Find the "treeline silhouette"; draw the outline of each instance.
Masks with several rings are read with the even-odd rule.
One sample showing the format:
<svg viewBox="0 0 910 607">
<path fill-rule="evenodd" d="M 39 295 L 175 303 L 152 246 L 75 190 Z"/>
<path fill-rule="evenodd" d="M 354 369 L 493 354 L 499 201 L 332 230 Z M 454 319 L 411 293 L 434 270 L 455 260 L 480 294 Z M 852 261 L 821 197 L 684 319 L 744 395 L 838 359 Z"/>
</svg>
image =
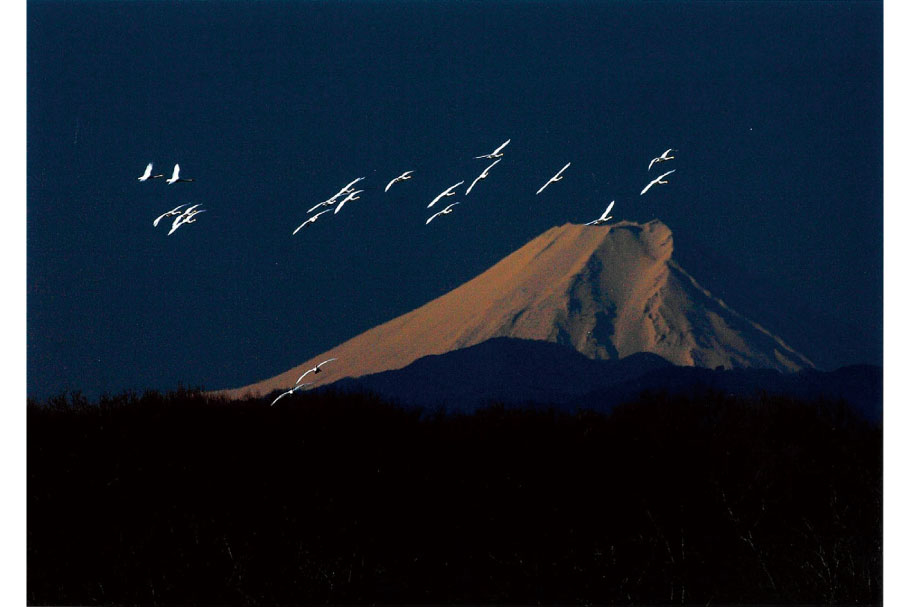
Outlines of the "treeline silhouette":
<svg viewBox="0 0 910 607">
<path fill-rule="evenodd" d="M 470 416 L 399 408 L 370 395 L 318 392 L 290 395 L 271 408 L 268 400 L 223 401 L 184 388 L 173 393 L 124 394 L 89 403 L 77 392 L 28 406 L 28 602 L 36 604 L 560 603 L 709 604 L 881 603 L 882 597 L 882 432 L 839 403 L 797 401 L 779 397 L 733 398 L 715 392 L 695 398 L 648 393 L 606 415 L 491 406 Z"/>
</svg>

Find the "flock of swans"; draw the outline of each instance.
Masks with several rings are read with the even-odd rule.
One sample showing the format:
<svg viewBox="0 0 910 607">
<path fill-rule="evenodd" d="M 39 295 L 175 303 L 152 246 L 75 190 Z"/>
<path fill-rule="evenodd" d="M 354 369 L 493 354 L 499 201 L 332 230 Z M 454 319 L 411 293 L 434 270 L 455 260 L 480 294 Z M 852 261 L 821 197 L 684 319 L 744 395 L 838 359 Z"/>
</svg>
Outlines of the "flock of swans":
<svg viewBox="0 0 910 607">
<path fill-rule="evenodd" d="M 188 204 L 182 204 L 169 211 L 165 212 L 153 221 L 153 226 L 156 228 L 161 219 L 168 217 L 177 216 L 173 223 L 168 235 L 169 236 L 181 226 L 187 224 L 195 222 L 194 216 L 206 210 L 196 208 L 202 205 L 196 204 L 182 211 L 180 210 Z"/>
<path fill-rule="evenodd" d="M 354 190 L 353 185 L 366 178 L 360 177 L 348 184 L 327 200 L 321 202 L 310 208 L 306 213 L 311 213 L 321 207 L 337 205 L 333 214 L 338 213 L 346 202 L 358 199 L 363 190 Z M 490 153 L 478 156 L 474 159 L 491 159 L 495 161 L 485 168 L 471 183 L 464 192 L 464 196 L 469 195 L 476 185 L 490 175 L 490 171 L 501 161 L 504 155 L 503 149 L 510 144 L 511 138 L 507 140 Z M 466 182 L 462 180 L 439 193 L 426 207 L 431 208 L 442 199 L 456 195 L 456 189 Z M 549 185 L 561 181 L 564 177 L 563 173 L 572 165 L 570 161 L 536 191 L 536 195 L 540 195 Z M 414 170 L 409 170 L 390 180 L 383 190 L 387 193 L 394 184 L 413 178 Z M 603 214 L 597 219 L 584 225 L 603 225 L 613 218 L 609 214 L 616 201 L 612 201 Z M 427 225 L 439 216 L 452 213 L 460 201 L 452 203 L 429 217 L 425 223 Z M 309 217 L 293 231 L 291 235 L 296 235 L 301 229 L 315 222 L 322 214 L 327 213 L 329 208 Z M 668 154 L 677 150 L 669 149 L 649 163 L 648 171 L 655 164 L 676 158 Z M 663 178 L 675 171 L 669 171 L 651 182 L 642 190 L 641 195 L 645 194 L 653 185 L 669 183 Z M 346 198 L 339 201 L 341 195 Z"/>
<path fill-rule="evenodd" d="M 639 195 L 644 195 L 653 185 L 664 184 L 670 183 L 663 178 L 676 171 L 674 169 L 661 175 L 646 185 Z M 664 153 L 650 161 L 648 169 L 650 171 L 651 167 L 655 164 L 674 159 L 676 156 L 669 156 L 670 153 L 678 151 L 679 150 L 667 149 Z"/>
<path fill-rule="evenodd" d="M 355 189 L 355 185 L 366 178 L 358 177 L 343 187 L 331 197 L 311 207 L 306 213 L 311 213 L 323 207 L 328 207 L 310 216 L 291 233 L 295 235 L 303 228 L 313 223 L 322 215 L 331 212 L 336 215 L 346 203 L 359 200 L 363 189 Z M 179 227 L 195 222 L 195 216 L 206 211 L 197 204 L 189 206 L 186 202 L 158 216 L 153 222 L 154 228 L 165 218 L 175 217 L 167 235 L 173 234 Z M 466 197 L 479 182 L 489 177 L 491 171 L 504 157 L 503 149 L 512 141 L 508 139 L 491 153 L 475 157 L 475 159 L 490 159 L 495 160 L 481 172 L 464 191 Z M 307 374 L 320 374 L 322 366 L 338 359 L 330 358 L 305 371 L 290 389 L 280 394 L 271 404 L 272 407 L 282 398 L 313 384 L 314 382 L 301 383 Z M 431 208 L 442 199 L 456 195 L 456 188 L 464 184 L 463 180 L 441 191 L 426 207 Z M 615 203 L 613 199 L 601 216 L 585 225 L 596 226 L 605 224 L 612 219 L 611 212 Z M 568 162 L 538 190 L 535 195 L 540 195 L 549 185 L 561 181 L 564 177 L 563 173 L 571 166 Z M 412 179 L 414 171 L 409 170 L 390 180 L 383 190 L 387 192 L 395 184 Z M 644 195 L 652 186 L 667 184 L 666 177 L 676 171 L 673 169 L 652 180 L 645 186 L 640 195 Z M 679 151 L 671 148 L 649 162 L 648 171 L 656 164 L 676 159 L 669 154 Z M 456 201 L 430 216 L 426 221 L 426 226 L 439 216 L 450 214 L 461 201 Z M 193 179 L 181 178 L 179 164 L 175 164 L 171 178 L 164 181 L 169 185 L 180 182 L 193 182 Z M 153 164 L 149 163 L 138 181 L 143 182 L 159 178 L 165 178 L 163 174 L 152 175 Z"/>
<path fill-rule="evenodd" d="M 195 222 L 195 216 L 206 211 L 198 208 L 202 204 L 195 204 L 181 211 L 188 204 L 183 204 L 158 216 L 153 222 L 153 227 L 157 227 L 160 221 L 165 218 L 177 216 L 172 223 L 171 228 L 167 235 L 171 235 L 181 226 Z M 180 165 L 175 163 L 171 178 L 165 180 L 165 184 L 170 185 L 180 182 L 193 182 L 195 179 L 182 178 L 179 176 L 180 170 Z M 163 174 L 152 175 L 153 163 L 148 163 L 144 172 L 138 179 L 142 183 L 151 179 L 164 178 Z"/>
<path fill-rule="evenodd" d="M 613 218 L 609 214 L 615 203 L 615 199 L 608 206 L 602 215 L 598 218 L 584 225 L 601 225 L 606 223 Z M 648 183 L 641 192 L 640 195 L 644 195 L 653 185 L 664 184 L 670 183 L 663 178 L 675 171 L 675 169 L 665 173 Z M 674 159 L 674 156 L 668 156 L 669 153 L 679 151 L 672 149 L 667 149 L 664 153 L 650 161 L 648 169 L 649 171 L 654 164 Z M 556 181 L 561 178 L 560 176 L 561 170 L 551 181 Z M 568 165 L 562 169 L 568 168 Z M 544 187 L 550 183 L 549 181 Z"/>
<path fill-rule="evenodd" d="M 333 214 L 337 214 L 346 202 L 360 199 L 358 195 L 364 190 L 354 190 L 353 185 L 366 178 L 360 177 L 345 186 L 330 198 L 319 203 L 310 208 L 306 213 L 310 213 L 324 206 L 336 206 Z M 503 149 L 512 141 L 508 139 L 491 153 L 476 157 L 476 159 L 494 159 L 495 161 L 484 169 L 472 182 L 467 188 L 463 195 L 467 196 L 480 181 L 488 177 L 492 168 L 504 157 Z M 426 208 L 431 208 L 442 199 L 448 197 L 457 195 L 455 190 L 466 182 L 463 180 L 445 189 L 428 204 Z M 411 179 L 415 171 L 409 170 L 391 180 L 384 188 L 384 192 L 388 192 L 391 187 L 397 183 Z M 461 202 L 454 202 L 429 217 L 425 222 L 426 226 L 437 217 L 453 213 L 454 207 Z M 292 232 L 293 236 L 303 228 L 315 222 L 322 214 L 327 213 L 329 208 L 309 217 Z M 346 197 L 339 202 L 340 196 Z"/>
<path fill-rule="evenodd" d="M 308 209 L 307 214 L 311 213 L 323 207 L 329 207 L 310 216 L 293 231 L 291 235 L 295 235 L 303 228 L 316 222 L 320 216 L 332 210 L 335 215 L 348 203 L 359 199 L 364 190 L 353 187 L 366 177 L 359 177 L 349 183 L 332 196 Z M 173 234 L 179 227 L 195 222 L 195 216 L 206 211 L 197 204 L 190 206 L 183 204 L 158 216 L 152 223 L 156 227 L 163 218 L 175 217 L 168 235 Z M 481 172 L 465 190 L 464 196 L 468 196 L 479 182 L 489 177 L 491 170 L 503 159 L 504 149 L 512 140 L 508 139 L 491 153 L 478 156 L 474 159 L 490 159 L 495 160 Z M 431 208 L 442 199 L 456 195 L 456 189 L 466 182 L 462 180 L 439 193 L 426 207 Z M 572 165 L 569 161 L 537 190 L 536 195 L 540 195 L 548 186 L 564 179 L 563 173 Z M 413 178 L 414 170 L 408 170 L 390 180 L 383 190 L 387 193 L 393 185 Z M 585 225 L 603 225 L 613 218 L 610 213 L 615 203 L 614 199 L 601 216 Z M 676 170 L 672 169 L 653 180 L 645 186 L 640 195 L 644 195 L 651 187 L 669 183 L 665 178 Z M 671 148 L 649 162 L 648 171 L 656 164 L 675 159 L 671 154 L 678 151 Z M 195 179 L 180 178 L 180 164 L 175 164 L 171 178 L 165 180 L 168 185 L 180 182 L 191 182 Z M 439 216 L 451 214 L 460 201 L 452 203 L 429 217 L 425 223 L 427 225 Z M 159 178 L 165 178 L 164 174 L 152 175 L 153 164 L 149 163 L 138 181 L 143 182 Z"/>
</svg>

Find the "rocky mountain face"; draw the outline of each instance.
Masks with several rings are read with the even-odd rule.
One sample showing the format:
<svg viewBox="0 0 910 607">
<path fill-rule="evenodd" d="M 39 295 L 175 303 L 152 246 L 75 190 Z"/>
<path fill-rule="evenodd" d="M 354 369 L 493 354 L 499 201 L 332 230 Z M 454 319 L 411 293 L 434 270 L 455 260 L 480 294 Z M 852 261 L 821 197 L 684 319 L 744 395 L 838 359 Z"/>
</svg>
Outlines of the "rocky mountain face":
<svg viewBox="0 0 910 607">
<path fill-rule="evenodd" d="M 308 376 L 319 384 L 401 368 L 424 356 L 444 353 L 474 345 L 498 336 L 553 342 L 571 347 L 590 359 L 620 359 L 642 351 L 656 354 L 675 365 L 715 368 L 766 368 L 790 372 L 813 367 L 812 362 L 762 327 L 742 316 L 712 295 L 674 261 L 672 231 L 659 220 L 643 223 L 621 222 L 604 226 L 563 225 L 551 228 L 470 281 L 416 309 L 369 330 L 282 373 L 249 386 L 221 392 L 229 396 L 262 395 L 291 386 L 303 371 L 332 356 L 339 359 L 322 368 L 323 373 Z"/>
</svg>

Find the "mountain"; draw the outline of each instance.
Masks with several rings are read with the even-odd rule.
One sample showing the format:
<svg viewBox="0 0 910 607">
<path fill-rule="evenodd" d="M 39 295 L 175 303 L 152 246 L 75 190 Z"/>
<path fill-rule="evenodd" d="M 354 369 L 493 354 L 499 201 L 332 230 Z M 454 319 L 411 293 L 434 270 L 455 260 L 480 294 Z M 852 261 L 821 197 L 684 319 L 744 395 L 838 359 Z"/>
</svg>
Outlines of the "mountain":
<svg viewBox="0 0 910 607">
<path fill-rule="evenodd" d="M 593 391 L 563 404 L 568 410 L 587 409 L 606 411 L 617 405 L 634 400 L 643 392 L 675 394 L 694 396 L 710 391 L 736 396 L 751 397 L 763 394 L 789 397 L 805 401 L 844 401 L 860 416 L 874 423 L 880 423 L 883 419 L 883 367 L 868 365 L 853 365 L 828 372 L 806 369 L 795 372 L 782 372 L 771 369 L 712 369 L 672 366 L 655 369 Z"/>
<path fill-rule="evenodd" d="M 670 229 L 657 219 L 643 224 L 620 222 L 605 226 L 562 225 L 548 230 L 468 282 L 414 310 L 367 331 L 276 376 L 251 385 L 220 392 L 232 398 L 264 394 L 293 385 L 299 375 L 322 360 L 338 357 L 315 378 L 321 384 L 405 367 L 421 357 L 453 351 L 501 336 L 566 344 L 590 359 L 620 359 L 643 351 L 655 354 L 676 365 L 732 368 L 755 367 L 792 371 L 813 367 L 812 362 L 765 329 L 736 312 L 703 288 L 672 259 L 673 241 Z"/>
<path fill-rule="evenodd" d="M 524 406 L 540 405 L 570 411 L 583 409 L 607 412 L 617 405 L 636 400 L 643 392 L 675 394 L 696 397 L 709 391 L 749 398 L 763 394 L 790 397 L 806 401 L 845 401 L 862 417 L 875 423 L 882 422 L 882 367 L 857 365 L 826 372 L 809 369 L 793 372 L 757 368 L 721 369 L 675 366 L 653 353 L 639 353 L 617 360 L 592 360 L 567 346 L 547 342 L 506 338 L 494 338 L 483 343 L 439 355 L 426 356 L 403 368 L 355 378 L 345 378 L 327 385 L 326 389 L 350 393 L 371 393 L 403 406 L 423 407 L 433 410 L 441 406 L 450 411 L 469 412 L 493 403 Z"/>
<path fill-rule="evenodd" d="M 649 372 L 673 366 L 667 360 L 650 353 L 638 353 L 619 360 L 592 360 L 567 346 L 548 342 L 499 337 L 465 348 L 442 354 L 423 357 L 403 368 L 355 378 L 345 378 L 330 384 L 333 389 L 346 392 L 370 392 L 403 405 L 435 407 L 441 405 L 454 410 L 469 411 L 492 402 L 515 404 L 532 404 L 558 405 L 571 402 L 599 389 L 639 377 Z"/>
</svg>

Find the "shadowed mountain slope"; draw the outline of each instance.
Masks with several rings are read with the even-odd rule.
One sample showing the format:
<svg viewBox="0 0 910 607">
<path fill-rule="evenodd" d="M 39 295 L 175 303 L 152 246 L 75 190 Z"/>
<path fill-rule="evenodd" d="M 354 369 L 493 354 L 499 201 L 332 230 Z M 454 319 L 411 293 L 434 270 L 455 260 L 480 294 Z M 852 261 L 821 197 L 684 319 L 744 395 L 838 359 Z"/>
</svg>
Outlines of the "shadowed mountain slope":
<svg viewBox="0 0 910 607">
<path fill-rule="evenodd" d="M 356 378 L 345 378 L 331 384 L 332 388 L 347 392 L 370 392 L 402 404 L 434 407 L 440 405 L 465 412 L 493 402 L 520 404 L 536 403 L 550 405 L 567 403 L 595 391 L 623 381 L 633 380 L 649 372 L 673 366 L 669 362 L 652 353 L 638 353 L 619 360 L 592 360 L 567 346 L 547 342 L 505 338 L 494 338 L 479 344 L 443 354 L 423 357 L 404 368 Z"/>
<path fill-rule="evenodd" d="M 441 406 L 450 411 L 469 412 L 491 404 L 514 406 L 540 405 L 572 412 L 582 409 L 609 412 L 615 406 L 636 400 L 644 393 L 661 393 L 696 398 L 713 393 L 748 398 L 764 395 L 783 396 L 807 402 L 820 400 L 846 401 L 857 414 L 874 423 L 882 422 L 882 367 L 857 365 L 828 372 L 806 369 L 796 372 L 782 372 L 772 369 L 711 369 L 674 365 L 653 353 L 639 353 L 617 360 L 591 360 L 567 346 L 546 342 L 505 338 L 494 338 L 483 343 L 443 354 L 424 357 L 403 368 L 355 378 L 344 378 L 326 386 L 330 390 L 348 393 L 370 393 L 405 406 L 424 407 L 433 410 Z"/>
<path fill-rule="evenodd" d="M 642 352 L 654 353 L 676 365 L 731 368 L 756 367 L 793 371 L 812 366 L 810 361 L 763 328 L 743 317 L 706 291 L 672 259 L 673 241 L 669 228 L 657 219 L 643 224 L 623 222 L 605 226 L 566 225 L 551 228 L 470 281 L 416 309 L 365 332 L 278 375 L 251 385 L 221 392 L 229 396 L 260 395 L 291 386 L 302 372 L 330 356 L 339 358 L 314 378 L 320 384 L 401 368 L 420 358 L 468 347 L 498 336 L 553 342 L 568 345 L 590 359 L 618 359 Z"/>
<path fill-rule="evenodd" d="M 870 422 L 879 423 L 883 421 L 883 368 L 871 365 L 853 365 L 826 372 L 809 369 L 793 372 L 781 372 L 771 369 L 738 369 L 716 370 L 692 367 L 670 366 L 649 371 L 603 388 L 599 388 L 564 405 L 568 410 L 589 409 L 605 412 L 617 405 L 635 400 L 644 392 L 669 394 L 696 397 L 712 393 L 749 398 L 763 395 L 784 396 L 807 402 L 824 400 L 834 402 L 843 401 L 856 413 Z"/>
</svg>

